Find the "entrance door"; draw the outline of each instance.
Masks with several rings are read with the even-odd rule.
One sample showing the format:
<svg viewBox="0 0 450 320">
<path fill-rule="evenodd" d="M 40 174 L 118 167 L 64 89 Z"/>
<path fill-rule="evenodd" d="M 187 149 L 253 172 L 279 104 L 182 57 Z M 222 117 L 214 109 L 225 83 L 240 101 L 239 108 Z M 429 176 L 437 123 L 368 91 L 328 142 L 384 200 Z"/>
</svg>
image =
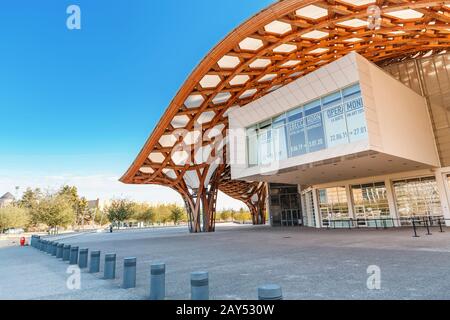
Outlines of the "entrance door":
<svg viewBox="0 0 450 320">
<path fill-rule="evenodd" d="M 293 185 L 270 184 L 269 188 L 270 194 L 270 206 L 269 210 L 271 219 L 271 226 L 295 226 L 303 224 L 301 220 L 302 213 L 300 205 L 300 198 L 298 192 L 297 186 Z"/>
<path fill-rule="evenodd" d="M 293 226 L 298 225 L 298 215 L 297 210 L 289 209 L 285 209 L 287 210 L 282 210 L 282 214 L 281 221 L 282 226 Z"/>
</svg>

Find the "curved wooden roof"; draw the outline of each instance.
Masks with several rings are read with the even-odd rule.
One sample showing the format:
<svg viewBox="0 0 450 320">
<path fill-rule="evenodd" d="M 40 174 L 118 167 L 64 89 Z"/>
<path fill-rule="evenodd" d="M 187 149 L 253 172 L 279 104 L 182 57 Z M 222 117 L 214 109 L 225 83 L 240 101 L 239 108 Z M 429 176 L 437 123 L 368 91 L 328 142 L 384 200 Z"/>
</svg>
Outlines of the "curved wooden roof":
<svg viewBox="0 0 450 320">
<path fill-rule="evenodd" d="M 199 122 L 204 130 L 215 128 L 224 133 L 228 126 L 227 112 L 230 108 L 244 105 L 353 51 L 376 63 L 421 54 L 445 50 L 450 46 L 450 1 L 362 0 L 283 0 L 272 5 L 245 22 L 233 31 L 204 58 L 182 86 L 134 162 L 121 179 L 123 183 L 140 184 L 159 184 L 173 187 L 182 180 L 186 172 L 204 167 L 202 162 L 177 163 L 172 154 L 173 149 L 179 139 L 171 134 L 180 128 L 191 131 Z M 245 188 L 242 184 L 231 184 L 228 175 L 220 189 L 232 196 L 241 199 Z M 379 26 L 374 28 L 369 16 L 377 11 L 367 9 L 372 5 L 378 6 L 381 17 Z M 247 188 L 256 188 L 256 185 L 247 185 Z"/>
</svg>

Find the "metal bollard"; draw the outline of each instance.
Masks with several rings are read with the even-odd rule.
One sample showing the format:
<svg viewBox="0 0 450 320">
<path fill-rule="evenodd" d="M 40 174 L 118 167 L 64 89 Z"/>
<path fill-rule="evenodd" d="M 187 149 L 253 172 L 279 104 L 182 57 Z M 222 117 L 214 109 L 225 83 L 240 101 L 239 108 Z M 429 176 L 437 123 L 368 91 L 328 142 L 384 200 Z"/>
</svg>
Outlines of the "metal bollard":
<svg viewBox="0 0 450 320">
<path fill-rule="evenodd" d="M 80 269 L 84 269 L 87 268 L 88 264 L 88 249 L 80 249 L 79 254 L 79 258 L 78 265 Z"/>
<path fill-rule="evenodd" d="M 277 285 L 270 284 L 268 285 L 264 285 L 258 288 L 258 300 L 283 300 L 282 291 L 281 287 Z"/>
<path fill-rule="evenodd" d="M 439 218 L 438 222 L 441 234 L 442 233 L 444 233 L 443 229 L 442 224 L 441 218 Z"/>
<path fill-rule="evenodd" d="M 33 235 L 31 236 L 30 245 L 31 247 L 35 247 L 34 246 L 35 235 Z"/>
<path fill-rule="evenodd" d="M 417 230 L 414 218 L 412 221 L 413 230 L 414 234 L 413 237 L 417 238 L 419 237 L 417 233 Z"/>
<path fill-rule="evenodd" d="M 52 246 L 52 256 L 55 256 L 55 258 L 57 253 L 57 249 L 58 243 L 57 242 L 54 242 Z"/>
<path fill-rule="evenodd" d="M 91 254 L 89 270 L 89 273 L 96 273 L 100 272 L 100 258 L 101 252 L 99 251 L 92 251 Z"/>
<path fill-rule="evenodd" d="M 45 240 L 40 239 L 38 244 L 38 248 L 41 252 L 42 251 L 43 245 L 43 241 Z"/>
<path fill-rule="evenodd" d="M 116 254 L 106 254 L 105 257 L 104 275 L 104 279 L 115 279 L 116 259 Z"/>
<path fill-rule="evenodd" d="M 136 286 L 136 265 L 137 259 L 133 257 L 129 258 L 125 258 L 124 260 L 123 279 L 123 287 L 124 289 L 135 288 Z"/>
<path fill-rule="evenodd" d="M 209 276 L 208 272 L 192 272 L 191 275 L 191 300 L 209 300 Z"/>
<path fill-rule="evenodd" d="M 78 263 L 78 259 L 79 247 L 75 246 L 73 246 L 72 248 L 71 246 L 70 253 L 69 264 L 72 265 L 77 265 Z"/>
<path fill-rule="evenodd" d="M 425 223 L 426 223 L 427 235 L 432 235 L 431 230 L 430 232 L 429 220 L 427 219 L 426 218 Z"/>
<path fill-rule="evenodd" d="M 150 299 L 153 300 L 164 300 L 165 298 L 165 275 L 166 267 L 164 263 L 157 263 L 152 265 L 151 266 L 151 272 L 150 295 Z"/>
<path fill-rule="evenodd" d="M 47 254 L 52 255 L 53 250 L 53 246 L 54 242 L 52 241 L 51 240 L 48 244 L 47 249 Z"/>
<path fill-rule="evenodd" d="M 64 244 L 60 243 L 57 246 L 56 258 L 58 259 L 62 259 L 63 257 L 63 252 Z"/>
<path fill-rule="evenodd" d="M 71 245 L 64 245 L 63 250 L 63 259 L 61 260 L 65 261 L 69 261 L 70 259 L 70 253 Z"/>
</svg>

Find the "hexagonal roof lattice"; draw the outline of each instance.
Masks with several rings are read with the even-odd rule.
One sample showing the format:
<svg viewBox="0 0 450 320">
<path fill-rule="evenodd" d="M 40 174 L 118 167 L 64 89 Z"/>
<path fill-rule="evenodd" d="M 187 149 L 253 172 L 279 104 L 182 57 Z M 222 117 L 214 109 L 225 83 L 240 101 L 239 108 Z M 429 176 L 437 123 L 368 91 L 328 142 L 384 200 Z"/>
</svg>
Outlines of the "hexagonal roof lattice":
<svg viewBox="0 0 450 320">
<path fill-rule="evenodd" d="M 170 145 L 174 139 L 169 137 L 177 128 L 192 131 L 200 121 L 206 131 L 222 123 L 223 134 L 228 127 L 227 110 L 242 106 L 307 74 L 354 51 L 377 64 L 390 59 L 407 57 L 419 53 L 448 49 L 450 45 L 450 1 L 362 0 L 283 0 L 275 3 L 242 24 L 217 45 L 195 69 L 174 98 L 133 164 L 121 179 L 123 183 L 142 184 L 159 184 L 172 186 L 191 170 L 197 169 L 202 166 L 194 161 L 182 165 L 174 163 L 171 154 L 174 147 Z M 378 11 L 367 9 L 376 4 L 380 14 L 379 25 L 373 25 L 370 16 Z M 242 193 L 230 187 L 228 194 L 242 200 Z M 219 188 L 227 193 L 227 183 Z M 239 182 L 240 187 L 246 185 Z"/>
</svg>

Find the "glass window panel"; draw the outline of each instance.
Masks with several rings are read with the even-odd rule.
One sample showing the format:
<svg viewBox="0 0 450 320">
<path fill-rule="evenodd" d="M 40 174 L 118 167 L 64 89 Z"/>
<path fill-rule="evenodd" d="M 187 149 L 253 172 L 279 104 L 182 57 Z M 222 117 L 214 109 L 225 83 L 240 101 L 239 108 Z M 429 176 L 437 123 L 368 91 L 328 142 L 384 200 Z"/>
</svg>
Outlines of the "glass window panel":
<svg viewBox="0 0 450 320">
<path fill-rule="evenodd" d="M 387 196 L 387 190 L 385 186 L 384 182 L 373 183 L 360 185 L 352 185 L 352 195 L 354 200 L 355 214 L 357 219 L 376 219 L 389 218 L 390 214 Z"/>
<path fill-rule="evenodd" d="M 280 197 L 281 205 L 282 209 L 289 209 L 290 207 L 290 199 L 289 195 L 281 195 Z"/>
<path fill-rule="evenodd" d="M 306 122 L 307 140 L 308 152 L 315 152 L 326 148 L 325 143 L 325 138 L 324 127 L 322 119 L 322 108 L 320 100 L 316 100 L 306 105 L 304 110 Z"/>
<path fill-rule="evenodd" d="M 323 99 L 324 104 L 323 109 L 324 107 L 324 122 L 326 134 L 326 144 L 328 148 L 344 144 L 349 142 L 348 135 L 348 131 L 346 119 L 344 106 L 342 103 L 342 97 L 341 92 L 334 94 L 329 96 Z"/>
<path fill-rule="evenodd" d="M 346 100 L 344 104 L 345 108 L 348 129 L 348 133 L 350 142 L 354 142 L 366 139 L 368 139 L 368 133 L 364 109 L 363 101 L 361 95 L 352 99 Z"/>
<path fill-rule="evenodd" d="M 259 163 L 260 164 L 269 164 L 273 161 L 272 144 L 272 131 L 270 127 L 267 127 L 259 130 L 258 137 Z"/>
<path fill-rule="evenodd" d="M 288 151 L 287 147 L 288 139 L 287 141 L 286 122 L 286 116 L 284 115 L 277 118 L 275 118 L 272 125 L 273 143 L 274 160 L 283 160 L 288 158 Z"/>
<path fill-rule="evenodd" d="M 257 131 L 255 127 L 254 127 L 247 129 L 247 149 L 248 155 L 247 153 L 248 158 L 248 162 L 249 166 L 254 166 L 258 165 L 258 142 Z"/>
<path fill-rule="evenodd" d="M 314 204 L 313 192 L 309 190 L 309 192 L 304 193 L 302 197 L 302 206 L 304 214 L 303 217 L 305 226 L 314 227 L 316 226 L 316 220 L 315 222 L 316 212 Z"/>
<path fill-rule="evenodd" d="M 332 224 L 334 228 L 335 227 L 348 227 L 348 223 L 346 224 L 339 224 L 339 220 L 348 220 L 349 216 L 348 201 L 345 187 L 334 187 L 330 188 L 322 189 L 318 190 L 319 206 L 322 219 L 324 225 L 328 225 Z"/>
<path fill-rule="evenodd" d="M 342 97 L 341 92 L 337 92 L 327 96 L 322 99 L 323 108 L 326 108 L 331 106 L 338 105 L 342 103 Z"/>
<path fill-rule="evenodd" d="M 302 155 L 307 153 L 306 136 L 304 116 L 303 110 L 295 110 L 289 113 L 288 113 L 287 136 L 288 143 L 289 149 L 289 157 L 294 157 Z"/>
<path fill-rule="evenodd" d="M 405 218 L 427 216 L 442 216 L 442 211 L 440 198 L 435 177 L 424 177 L 426 178 L 412 179 L 394 182 L 394 189 L 396 196 L 398 210 L 401 217 Z"/>
<path fill-rule="evenodd" d="M 359 82 L 358 84 L 356 84 L 343 90 L 342 93 L 344 100 L 344 101 L 351 100 L 361 95 L 361 90 Z"/>
<path fill-rule="evenodd" d="M 271 205 L 274 206 L 280 206 L 280 200 L 279 196 L 271 196 Z"/>
</svg>

